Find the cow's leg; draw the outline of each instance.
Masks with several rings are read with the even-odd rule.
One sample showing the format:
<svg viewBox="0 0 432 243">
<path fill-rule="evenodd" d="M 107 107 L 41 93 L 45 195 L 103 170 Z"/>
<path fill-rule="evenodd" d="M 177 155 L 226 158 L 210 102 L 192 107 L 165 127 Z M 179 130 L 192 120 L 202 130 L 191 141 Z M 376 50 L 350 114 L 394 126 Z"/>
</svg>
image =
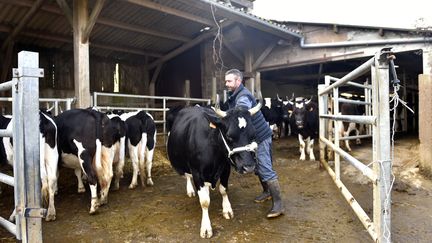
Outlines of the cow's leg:
<svg viewBox="0 0 432 243">
<path fill-rule="evenodd" d="M 314 139 L 312 139 L 308 138 L 307 143 L 308 141 L 307 145 L 308 143 L 308 147 L 307 149 L 309 153 L 309 157 L 311 161 L 315 161 L 314 150 L 313 152 L 314 143 Z"/>
<path fill-rule="evenodd" d="M 145 184 L 145 175 L 146 177 L 145 168 L 145 161 L 147 138 L 147 134 L 145 133 L 143 133 L 139 145 L 139 168 L 140 174 L 141 184 L 144 188 Z"/>
<path fill-rule="evenodd" d="M 119 184 L 120 178 L 123 178 L 123 171 L 125 160 L 125 137 L 121 137 L 119 143 L 117 148 L 116 146 L 115 157 L 117 160 L 117 162 L 115 168 L 115 172 L 113 190 L 118 190 L 119 188 Z"/>
<path fill-rule="evenodd" d="M 227 168 L 225 168 L 220 178 L 219 191 L 221 193 L 222 197 L 222 203 L 223 213 L 223 217 L 227 219 L 232 219 L 234 216 L 232 208 L 226 191 L 228 187 L 228 181 L 230 172 L 230 168 L 228 165 Z"/>
<path fill-rule="evenodd" d="M 211 238 L 212 236 L 212 231 L 211 222 L 209 216 L 208 211 L 210 204 L 210 195 L 209 191 L 210 183 L 204 183 L 204 186 L 202 187 L 198 190 L 198 194 L 202 211 L 202 218 L 200 232 L 200 236 L 203 238 Z"/>
<path fill-rule="evenodd" d="M 75 174 L 77 178 L 78 184 L 78 193 L 83 193 L 85 192 L 85 188 L 82 180 L 82 169 L 80 168 L 78 169 L 74 169 Z"/>
<path fill-rule="evenodd" d="M 192 184 L 192 179 L 193 179 L 191 174 L 185 173 L 184 175 L 186 179 L 186 186 L 187 194 L 189 197 L 193 197 L 195 196 L 195 192 L 194 188 Z"/>
<path fill-rule="evenodd" d="M 152 162 L 154 154 L 154 148 L 150 150 L 149 151 L 146 147 L 147 151 L 145 156 L 146 158 L 146 170 L 147 182 L 146 180 L 147 185 L 151 186 L 155 185 L 154 184 L 152 180 L 151 174 L 152 166 Z"/>
<path fill-rule="evenodd" d="M 300 156 L 300 160 L 304 160 L 306 159 L 305 150 L 305 144 L 303 138 L 304 137 L 300 134 L 298 134 L 299 143 L 300 145 L 299 150 L 301 154 Z"/>
<path fill-rule="evenodd" d="M 93 159 L 94 155 L 91 155 L 90 152 L 83 147 L 82 144 L 74 139 L 73 141 L 78 150 L 78 157 L 80 165 L 81 165 L 82 169 L 87 177 L 87 180 L 89 184 L 91 193 L 91 207 L 89 212 L 90 214 L 94 214 L 98 208 L 99 206 L 99 200 L 97 194 L 97 176 L 93 168 Z M 75 173 L 78 177 L 77 170 L 75 168 Z M 80 176 L 79 177 L 80 179 L 81 177 L 81 171 L 79 171 Z M 96 167 L 98 166 L 96 161 Z M 97 155 L 96 158 L 97 160 Z"/>
<path fill-rule="evenodd" d="M 359 136 L 360 134 L 360 130 L 358 129 L 360 129 L 357 125 L 356 123 L 354 126 L 356 132 L 356 136 Z M 360 138 L 357 138 L 356 140 L 356 144 L 359 145 L 361 144 L 361 142 Z"/>
<path fill-rule="evenodd" d="M 57 149 L 56 147 L 52 148 L 48 147 L 49 148 L 45 148 L 45 163 L 47 175 L 48 191 L 48 210 L 47 215 L 45 219 L 47 221 L 51 221 L 56 219 L 56 212 L 54 202 L 54 197 L 56 193 L 58 176 L 58 154 Z"/>
<path fill-rule="evenodd" d="M 128 143 L 129 153 L 129 155 L 131 159 L 132 163 L 133 171 L 132 180 L 129 186 L 130 190 L 131 189 L 135 188 L 138 184 L 137 182 L 138 170 L 138 147 L 139 143 L 137 146 L 133 146 L 130 142 L 130 139 Z"/>
<path fill-rule="evenodd" d="M 113 166 L 112 166 L 114 155 L 114 147 L 108 147 L 102 146 L 101 151 L 101 160 L 102 166 L 98 170 L 98 175 L 99 183 L 101 188 L 100 193 L 100 204 L 103 205 L 107 203 L 108 201 L 109 188 L 113 177 Z"/>
</svg>

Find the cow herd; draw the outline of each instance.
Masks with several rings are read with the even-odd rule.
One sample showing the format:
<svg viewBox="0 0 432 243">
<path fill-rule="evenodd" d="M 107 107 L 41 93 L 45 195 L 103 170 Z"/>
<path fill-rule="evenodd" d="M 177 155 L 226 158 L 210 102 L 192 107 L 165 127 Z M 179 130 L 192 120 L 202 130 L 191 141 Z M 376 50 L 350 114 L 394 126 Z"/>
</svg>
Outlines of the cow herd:
<svg viewBox="0 0 432 243">
<path fill-rule="evenodd" d="M 223 199 L 222 208 L 223 217 L 227 219 L 233 218 L 233 212 L 227 193 L 231 165 L 239 174 L 254 172 L 257 144 L 255 140 L 255 131 L 251 118 L 256 112 L 261 111 L 269 125 L 277 128 L 276 138 L 280 138 L 283 129 L 285 136 L 292 135 L 297 136 L 299 141 L 300 160 L 305 160 L 308 153 L 310 160 L 315 160 L 313 149 L 314 140 L 318 138 L 319 119 L 317 104 L 310 99 L 300 97 L 282 100 L 278 97 L 273 99 L 260 99 L 255 107 L 249 109 L 237 108 L 225 111 L 221 108 L 224 104 L 218 102 L 216 107 L 206 106 L 176 107 L 171 109 L 167 115 L 168 139 L 166 144 L 168 157 L 174 170 L 186 178 L 186 193 L 191 198 L 197 192 L 202 210 L 202 218 L 200 232 L 201 238 L 210 238 L 213 234 L 208 212 L 210 201 L 209 189 L 215 189 L 217 185 Z M 44 111 L 40 111 L 40 162 L 42 187 L 41 191 L 47 211 L 46 220 L 51 221 L 57 219 L 54 204 L 54 196 L 57 192 L 58 166 L 73 169 L 77 179 L 77 193 L 85 193 L 84 179 L 88 183 L 91 195 L 90 214 L 96 213 L 99 206 L 107 204 L 109 190 L 119 190 L 119 182 L 122 177 L 127 153 L 132 163 L 132 179 L 129 185 L 130 190 L 138 186 L 138 174 L 142 185 L 153 185 L 151 174 L 153 156 L 156 143 L 156 127 L 153 117 L 145 111 L 122 113 L 103 113 L 91 108 L 68 110 L 54 117 Z M 6 162 L 13 165 L 12 139 L 4 137 L 0 145 L 0 162 Z M 0 130 L 12 127 L 11 117 L 0 115 Z"/>
<path fill-rule="evenodd" d="M 156 126 L 151 115 L 143 111 L 119 114 L 112 114 L 108 115 L 91 108 L 86 109 L 76 109 L 68 110 L 55 117 L 51 117 L 48 113 L 40 111 L 40 166 L 42 186 L 41 190 L 44 203 L 48 206 L 46 221 L 56 220 L 56 213 L 54 205 L 54 196 L 57 192 L 58 165 L 73 169 L 78 180 L 78 193 L 85 192 L 83 179 L 87 180 L 91 195 L 90 214 L 97 212 L 98 207 L 108 202 L 108 194 L 110 187 L 114 190 L 119 188 L 119 181 L 123 174 L 123 168 L 125 161 L 126 144 L 133 166 L 133 177 L 129 188 L 134 188 L 138 185 L 137 177 L 140 173 L 141 184 L 153 185 L 151 174 L 152 161 L 156 140 Z M 4 137 L 0 145 L 0 162 L 6 162 L 13 166 L 13 151 L 12 138 Z M 5 129 L 11 127 L 13 123 L 11 117 L 0 115 L 0 128 Z M 10 220 L 14 219 L 13 213 Z M 98 197 L 98 185 L 100 188 Z"/>
</svg>

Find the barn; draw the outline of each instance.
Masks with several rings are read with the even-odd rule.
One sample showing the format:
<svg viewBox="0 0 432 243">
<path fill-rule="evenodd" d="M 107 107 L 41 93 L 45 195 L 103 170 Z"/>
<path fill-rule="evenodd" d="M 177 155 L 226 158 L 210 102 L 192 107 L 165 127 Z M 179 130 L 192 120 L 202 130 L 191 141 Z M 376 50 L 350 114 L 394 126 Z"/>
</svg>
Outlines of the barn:
<svg viewBox="0 0 432 243">
<path fill-rule="evenodd" d="M 432 37 L 430 28 L 408 29 L 321 23 L 293 22 L 281 22 L 264 19 L 252 14 L 253 1 L 243 0 L 116 0 L 112 1 L 72 0 L 28 0 L 6 1 L 0 0 L 1 82 L 13 79 L 12 69 L 18 65 L 18 52 L 25 50 L 39 53 L 39 67 L 44 69 L 44 76 L 39 79 L 39 97 L 47 100 L 39 105 L 62 111 L 71 108 L 84 108 L 94 105 L 106 110 L 118 108 L 134 109 L 139 108 L 147 109 L 159 123 L 160 141 L 164 141 L 166 107 L 184 102 L 208 102 L 224 91 L 224 72 L 232 67 L 243 71 L 248 89 L 262 92 L 267 98 L 302 96 L 318 101 L 318 87 L 325 83 L 326 74 L 340 79 L 366 62 L 384 48 L 392 47 L 397 76 L 401 84 L 397 94 L 407 106 L 400 105 L 391 123 L 395 125 L 396 137 L 407 138 L 407 143 L 417 143 L 418 167 L 424 176 L 432 175 L 432 128 L 428 112 L 432 102 L 428 97 L 432 90 Z M 121 200 L 130 193 L 120 192 L 107 207 L 113 207 L 111 215 L 121 222 L 131 218 L 148 233 L 136 233 L 131 223 L 126 223 L 131 230 L 124 240 L 163 241 L 175 241 L 169 227 L 155 233 L 150 220 L 135 217 L 131 210 L 124 216 L 114 205 L 128 203 Z M 350 240 L 368 237 L 367 232 L 351 238 L 343 238 L 341 233 L 335 233 L 339 238 L 332 238 L 331 234 L 323 234 L 326 230 L 296 215 L 284 224 L 302 226 L 284 236 L 282 227 L 275 228 L 280 235 L 275 240 L 282 242 L 299 235 L 299 240 Z M 162 207 L 172 214 L 175 208 L 185 212 L 195 210 L 192 203 L 183 207 L 167 201 L 176 189 L 168 184 L 158 188 L 157 181 L 153 189 L 146 188 L 146 194 L 157 194 L 152 198 L 144 197 L 141 192 L 131 192 L 134 203 L 142 200 L 147 205 Z M 240 224 L 263 233 L 263 223 L 249 217 L 253 225 L 237 221 L 228 226 L 223 222 L 215 221 L 217 230 L 216 241 L 242 240 L 263 240 L 238 226 L 229 236 L 223 235 L 224 228 Z M 93 225 L 90 219 L 82 228 L 97 230 L 96 240 L 122 240 L 113 234 L 105 238 L 101 230 L 105 224 Z M 297 161 L 289 166 L 277 161 L 275 165 L 283 165 L 280 170 L 298 170 L 303 167 L 310 174 L 316 168 L 311 164 L 303 165 Z M 2 91 L 0 105 L 3 114 L 11 114 L 10 91 Z M 351 88 L 344 86 L 338 92 L 348 96 L 365 96 L 364 89 L 357 87 Z M 294 147 L 284 148 L 283 141 L 293 139 L 285 138 L 275 142 L 276 154 L 293 153 Z M 49 242 L 58 240 L 54 234 L 56 221 L 48 224 L 44 240 Z M 350 81 L 360 84 L 371 84 L 372 78 L 369 71 Z M 180 241 L 197 240 L 196 235 L 176 229 L 175 233 L 186 235 Z M 174 180 L 168 172 L 160 171 L 160 182 Z M 194 222 L 186 218 L 180 224 L 194 232 Z M 158 219 L 161 226 L 171 220 L 161 211 Z M 238 215 L 246 217 L 249 210 L 260 211 L 254 206 L 248 206 Z M 78 195 L 65 195 L 58 191 L 62 201 L 72 200 Z M 425 225 L 423 234 L 419 239 L 428 239 L 432 234 Z M 416 240 L 415 236 L 402 238 L 395 231 L 398 241 Z M 237 184 L 245 184 L 251 177 L 245 179 L 234 176 Z M 309 235 L 304 232 L 315 227 L 319 233 Z M 7 231 L 0 231 L 3 238 L 10 239 Z M 313 191 L 318 197 L 317 202 L 327 197 Z M 75 206 L 85 207 L 85 203 L 75 202 Z M 110 210 L 106 210 L 93 217 L 100 217 Z M 74 219 L 77 225 L 84 216 Z M 119 224 L 116 233 L 124 231 Z M 325 204 L 337 212 L 333 204 Z M 59 213 L 63 220 L 69 215 Z M 291 199 L 294 205 L 303 203 Z M 347 215 L 343 220 L 354 221 Z M 248 193 L 258 190 L 256 185 Z M 361 222 L 355 222 L 361 230 Z M 337 231 L 339 225 L 330 230 Z M 75 240 L 76 235 L 67 239 Z M 136 206 L 144 211 L 142 205 Z"/>
</svg>

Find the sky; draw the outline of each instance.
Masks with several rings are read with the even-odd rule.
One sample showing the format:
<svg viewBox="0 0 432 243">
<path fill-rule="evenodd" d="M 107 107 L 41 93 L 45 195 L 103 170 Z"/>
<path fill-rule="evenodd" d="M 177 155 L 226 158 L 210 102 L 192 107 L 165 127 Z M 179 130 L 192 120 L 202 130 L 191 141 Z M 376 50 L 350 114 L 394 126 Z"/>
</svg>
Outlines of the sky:
<svg viewBox="0 0 432 243">
<path fill-rule="evenodd" d="M 326 23 L 339 24 L 386 27 L 405 28 L 414 28 L 419 25 L 432 27 L 432 0 L 356 0 L 358 1 L 347 0 L 255 0 L 253 14 L 268 19 L 284 21 L 289 21 Z M 418 21 L 421 17 L 425 21 Z"/>
</svg>

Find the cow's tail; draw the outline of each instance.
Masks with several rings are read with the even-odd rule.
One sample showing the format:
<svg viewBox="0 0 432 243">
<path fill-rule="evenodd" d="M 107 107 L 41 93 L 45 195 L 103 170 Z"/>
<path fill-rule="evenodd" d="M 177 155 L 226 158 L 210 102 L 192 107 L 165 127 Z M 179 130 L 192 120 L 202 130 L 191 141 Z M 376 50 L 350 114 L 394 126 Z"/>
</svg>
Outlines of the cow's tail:
<svg viewBox="0 0 432 243">
<path fill-rule="evenodd" d="M 101 171 L 102 167 L 101 159 L 102 155 L 102 145 L 101 140 L 102 136 L 101 132 L 102 122 L 101 116 L 99 113 L 95 112 L 96 122 L 96 127 L 95 125 L 96 131 L 96 142 L 95 161 L 95 166 L 97 171 Z"/>
</svg>

